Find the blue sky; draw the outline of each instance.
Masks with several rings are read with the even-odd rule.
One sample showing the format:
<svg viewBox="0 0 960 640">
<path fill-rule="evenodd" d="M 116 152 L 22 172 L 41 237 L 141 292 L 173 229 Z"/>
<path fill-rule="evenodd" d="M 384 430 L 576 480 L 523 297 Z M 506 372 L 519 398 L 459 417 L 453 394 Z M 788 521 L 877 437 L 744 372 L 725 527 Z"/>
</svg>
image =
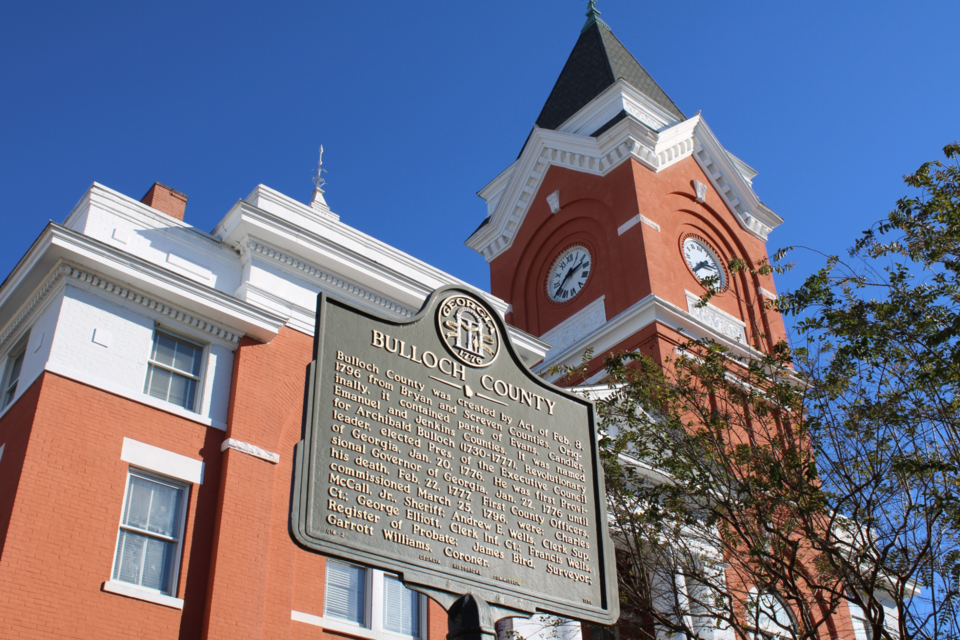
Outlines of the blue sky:
<svg viewBox="0 0 960 640">
<path fill-rule="evenodd" d="M 5 6 L 5 33 L 0 42 L 0 181 L 5 235 L 0 270 L 5 277 L 49 220 L 61 221 L 94 180 L 137 199 L 157 180 L 189 194 L 186 221 L 207 231 L 259 182 L 308 202 L 318 146 L 324 144 L 328 202 L 345 222 L 481 287 L 488 288 L 487 263 L 461 243 L 486 215 L 476 192 L 514 160 L 579 34 L 587 4 L 582 0 L 487 1 L 479 3 L 425 1 L 193 2 L 28 2 Z M 904 2 L 652 2 L 599 0 L 603 19 L 688 116 L 700 110 L 723 145 L 760 172 L 753 185 L 761 198 L 787 221 L 770 236 L 769 248 L 803 244 L 825 252 L 843 252 L 858 232 L 883 216 L 906 190 L 900 179 L 960 135 L 960 78 L 956 42 L 960 3 L 954 1 Z M 781 291 L 822 263 L 814 254 L 797 254 L 798 270 L 778 281 Z"/>
</svg>

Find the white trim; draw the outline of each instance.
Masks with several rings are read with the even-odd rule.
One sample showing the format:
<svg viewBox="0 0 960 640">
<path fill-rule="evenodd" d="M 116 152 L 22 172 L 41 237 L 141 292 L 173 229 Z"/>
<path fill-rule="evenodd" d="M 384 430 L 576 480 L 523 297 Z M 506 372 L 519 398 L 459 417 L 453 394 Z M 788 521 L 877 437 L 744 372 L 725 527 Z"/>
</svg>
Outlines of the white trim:
<svg viewBox="0 0 960 640">
<path fill-rule="evenodd" d="M 103 591 L 153 603 L 176 609 L 183 609 L 184 601 L 183 599 L 165 595 L 138 587 L 134 585 L 122 582 L 112 580 L 108 580 L 103 583 L 102 587 Z"/>
<path fill-rule="evenodd" d="M 59 277 L 71 276 L 120 297 L 130 299 L 150 308 L 157 307 L 166 316 L 208 332 L 211 336 L 233 341 L 246 334 L 268 343 L 277 334 L 286 320 L 225 293 L 58 224 L 50 222 L 0 288 L 0 321 L 4 326 L 1 343 L 43 297 L 43 291 L 38 295 L 32 292 L 54 286 Z M 136 289 L 131 289 L 127 283 L 133 283 Z M 12 315 L 5 314 L 8 307 Z"/>
<path fill-rule="evenodd" d="M 646 225 L 654 229 L 658 232 L 662 231 L 659 224 L 641 214 L 640 217 L 641 221 Z"/>
<path fill-rule="evenodd" d="M 203 481 L 204 462 L 125 437 L 123 443 L 121 454 L 121 460 L 137 467 L 158 473 L 173 478 L 201 485 Z"/>
<path fill-rule="evenodd" d="M 641 329 L 653 323 L 658 323 L 693 339 L 711 339 L 727 348 L 734 357 L 753 358 L 762 355 L 749 346 L 729 338 L 675 305 L 654 295 L 650 294 L 607 322 L 597 330 L 536 367 L 533 373 L 544 374 L 553 365 L 576 367 L 581 364 L 582 355 L 586 349 L 592 349 L 595 357 L 600 357 L 622 341 L 637 333 Z M 546 375 L 545 379 L 552 381 L 559 377 Z M 592 377 L 587 383 L 596 382 Z"/>
<path fill-rule="evenodd" d="M 311 625 L 335 632 L 372 640 L 426 640 L 424 605 L 425 597 L 420 593 L 421 621 L 421 638 L 415 638 L 395 633 L 382 629 L 376 631 L 370 628 L 355 625 L 291 609 L 291 620 Z"/>
<path fill-rule="evenodd" d="M 92 273 L 65 263 L 60 269 L 62 273 L 78 282 L 86 284 L 92 290 L 99 290 L 138 304 L 153 312 L 166 322 L 171 321 L 200 333 L 209 339 L 218 339 L 225 345 L 234 350 L 238 345 L 242 335 L 236 332 L 208 320 L 145 295 L 134 289 L 111 281 Z"/>
<path fill-rule="evenodd" d="M 636 214 L 618 228 L 618 236 L 621 235 L 641 221 L 641 214 Z"/>
<path fill-rule="evenodd" d="M 753 191 L 751 180 L 757 173 L 723 148 L 701 116 L 697 115 L 687 120 L 669 124 L 666 128 L 648 127 L 630 118 L 625 118 L 595 139 L 587 134 L 542 129 L 535 126 L 520 157 L 478 193 L 488 204 L 488 220 L 464 242 L 490 262 L 511 246 L 550 166 L 554 165 L 593 175 L 604 176 L 629 158 L 657 173 L 690 156 L 694 157 L 743 229 L 762 240 L 766 240 L 768 233 L 782 222 L 781 218 L 762 203 Z M 593 102 L 583 109 L 591 109 Z"/>
<path fill-rule="evenodd" d="M 5 443 L 1 444 L 0 445 L 0 460 L 2 460 L 3 455 L 5 448 Z"/>
<path fill-rule="evenodd" d="M 625 111 L 654 130 L 659 130 L 682 121 L 673 114 L 668 112 L 640 91 L 622 79 L 619 79 L 569 118 L 556 129 L 560 131 L 589 136 L 618 115 L 621 111 Z"/>
<path fill-rule="evenodd" d="M 302 612 L 295 610 L 291 610 L 291 620 L 301 622 L 319 627 L 326 627 L 325 619 L 319 616 Z"/>
<path fill-rule="evenodd" d="M 248 238 L 252 238 L 305 263 L 315 265 L 324 271 L 408 308 L 418 309 L 428 294 L 440 286 L 452 284 L 468 288 L 487 301 L 502 315 L 507 306 L 506 302 L 341 222 L 320 215 L 313 209 L 261 184 L 244 200 L 236 203 L 215 228 L 214 235 L 226 245 L 243 251 Z"/>
<path fill-rule="evenodd" d="M 166 412 L 202 425 L 226 431 L 227 427 L 226 423 L 182 408 L 178 406 L 152 397 L 141 392 L 135 392 L 130 389 L 98 376 L 93 372 L 75 369 L 53 361 L 49 359 L 45 365 L 45 370 L 60 376 L 97 388 L 101 390 Z"/>
<path fill-rule="evenodd" d="M 565 320 L 542 335 L 541 339 L 553 345 L 546 357 L 546 362 L 552 359 L 551 354 L 560 353 L 564 350 L 601 326 L 606 322 L 605 301 L 605 296 L 601 296 Z"/>
<path fill-rule="evenodd" d="M 685 290 L 685 294 L 689 313 L 718 332 L 742 344 L 746 344 L 746 323 L 734 316 L 709 303 L 700 306 L 700 297 L 693 293 Z"/>
<path fill-rule="evenodd" d="M 771 301 L 775 301 L 779 298 L 776 294 L 769 291 L 763 287 L 758 285 L 757 289 L 759 294 L 763 297 Z"/>
<path fill-rule="evenodd" d="M 232 438 L 226 438 L 221 445 L 221 452 L 225 452 L 228 448 L 269 462 L 273 464 L 278 464 L 280 460 L 280 455 L 261 448 L 255 445 Z"/>
<path fill-rule="evenodd" d="M 380 296 L 355 284 L 344 280 L 316 266 L 307 263 L 255 240 L 249 239 L 244 246 L 252 252 L 279 263 L 288 270 L 301 273 L 326 285 L 339 289 L 341 294 L 353 294 L 349 299 L 354 296 L 360 298 L 367 303 L 383 309 L 402 318 L 412 317 L 416 311 Z"/>
<path fill-rule="evenodd" d="M 328 618 L 295 610 L 291 610 L 291 620 L 300 622 L 344 634 L 375 640 L 428 640 L 429 631 L 428 616 L 428 598 L 421 593 L 417 592 L 419 610 L 419 636 L 415 637 L 396 633 L 383 628 L 383 586 L 386 576 L 397 577 L 393 574 L 353 563 L 336 560 L 341 563 L 365 569 L 366 573 L 364 601 L 364 621 L 362 625 L 350 622 Z"/>
<path fill-rule="evenodd" d="M 637 214 L 630 219 L 618 228 L 618 235 L 621 235 L 638 223 L 641 222 L 654 229 L 659 232 L 661 231 L 659 224 L 641 214 Z"/>
</svg>

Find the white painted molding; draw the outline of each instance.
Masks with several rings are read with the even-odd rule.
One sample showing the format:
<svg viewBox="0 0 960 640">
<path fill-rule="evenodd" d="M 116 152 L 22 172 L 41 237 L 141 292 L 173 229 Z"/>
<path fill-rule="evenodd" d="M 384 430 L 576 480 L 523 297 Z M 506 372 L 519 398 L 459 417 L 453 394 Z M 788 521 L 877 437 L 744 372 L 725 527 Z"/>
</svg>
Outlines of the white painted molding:
<svg viewBox="0 0 960 640">
<path fill-rule="evenodd" d="M 758 292 L 760 295 L 762 297 L 772 301 L 776 301 L 779 297 L 777 295 L 767 290 L 761 286 L 758 286 Z"/>
<path fill-rule="evenodd" d="M 558 127 L 559 131 L 589 136 L 618 115 L 621 111 L 625 111 L 654 130 L 659 130 L 681 121 L 675 115 L 667 111 L 640 91 L 622 79 L 618 80 Z"/>
<path fill-rule="evenodd" d="M 485 299 L 502 315 L 507 306 L 506 302 L 341 222 L 321 216 L 309 207 L 263 185 L 259 185 L 246 200 L 238 202 L 217 225 L 214 233 L 226 245 L 241 251 L 250 238 L 333 275 L 410 309 L 418 309 L 428 294 L 438 287 L 451 284 L 467 288 Z"/>
<path fill-rule="evenodd" d="M 62 269 L 55 269 L 35 290 L 32 297 L 25 303 L 6 326 L 0 334 L 0 353 L 5 351 L 11 338 L 16 336 L 19 330 L 38 308 L 41 303 L 45 300 L 49 293 L 55 289 L 63 276 Z"/>
<path fill-rule="evenodd" d="M 238 344 L 242 335 L 214 322 L 210 321 L 139 292 L 133 289 L 102 277 L 91 272 L 65 263 L 61 268 L 62 273 L 69 278 L 118 297 L 138 304 L 164 317 L 164 321 L 169 320 L 202 332 L 212 337 L 221 339 L 235 348 Z"/>
<path fill-rule="evenodd" d="M 706 192 L 706 185 L 697 180 L 693 180 L 693 185 L 695 189 L 695 200 L 701 204 L 705 202 Z"/>
<path fill-rule="evenodd" d="M 226 438 L 221 445 L 221 451 L 224 452 L 228 449 L 232 449 L 251 456 L 264 460 L 273 464 L 279 463 L 280 459 L 280 455 L 266 450 L 251 444 L 231 438 Z"/>
<path fill-rule="evenodd" d="M 630 229 L 641 221 L 641 214 L 637 214 L 621 225 L 618 229 L 618 235 L 623 235 L 626 231 Z"/>
<path fill-rule="evenodd" d="M 377 631 L 367 627 L 353 624 L 347 622 L 319 616 L 298 611 L 291 610 L 291 620 L 332 631 L 338 634 L 343 634 L 368 640 L 400 640 L 404 637 L 381 630 Z M 370 611 L 370 615 L 381 612 Z M 422 616 L 420 620 L 424 620 L 426 616 Z"/>
<path fill-rule="evenodd" d="M 550 208 L 552 214 L 558 213 L 561 209 L 559 202 L 560 192 L 557 190 L 547 196 L 546 200 Z"/>
<path fill-rule="evenodd" d="M 650 294 L 613 318 L 590 334 L 556 355 L 552 355 L 549 362 L 545 362 L 535 368 L 534 373 L 543 374 L 552 365 L 569 366 L 576 366 L 581 363 L 582 355 L 586 349 L 592 349 L 596 356 L 601 356 L 644 327 L 656 323 L 672 329 L 692 339 L 711 339 L 726 347 L 733 357 L 745 358 L 755 358 L 761 354 L 749 346 L 728 337 L 681 308 L 654 295 Z M 590 379 L 588 383 L 598 383 L 599 379 Z M 555 377 L 546 376 L 546 380 L 553 381 Z"/>
<path fill-rule="evenodd" d="M 103 583 L 102 587 L 104 591 L 128 597 L 153 603 L 172 608 L 182 610 L 184 602 L 183 599 L 165 595 L 138 587 L 134 585 L 122 582 L 112 580 L 108 580 Z"/>
<path fill-rule="evenodd" d="M 294 610 L 291 610 L 291 620 L 308 624 L 319 627 L 323 627 L 325 626 L 323 617 Z"/>
<path fill-rule="evenodd" d="M 197 484 L 202 484 L 203 478 L 204 462 L 125 437 L 123 443 L 121 454 L 121 460 L 143 469 L 151 471 L 170 477 Z"/>
<path fill-rule="evenodd" d="M 488 220 L 466 240 L 466 244 L 490 262 L 510 247 L 550 166 L 566 167 L 583 173 L 604 176 L 628 159 L 632 159 L 657 173 L 690 156 L 695 157 L 743 229 L 763 240 L 782 220 L 759 200 L 753 191 L 750 180 L 757 173 L 723 149 L 701 116 L 697 115 L 687 120 L 671 123 L 665 127 L 651 129 L 629 118 L 624 119 L 595 139 L 589 135 L 542 129 L 536 126 L 525 146 L 520 158 L 478 193 L 488 202 Z"/>
<path fill-rule="evenodd" d="M 56 285 L 60 277 L 86 282 L 109 293 L 149 306 L 173 320 L 194 325 L 209 336 L 235 343 L 245 334 L 266 342 L 275 337 L 285 320 L 220 291 L 61 225 L 50 222 L 0 288 L 0 345 L 17 331 L 26 317 L 31 314 L 49 289 Z M 74 271 L 60 271 L 67 267 Z"/>
<path fill-rule="evenodd" d="M 121 227 L 115 227 L 112 233 L 112 238 L 118 242 L 122 244 L 128 244 L 130 236 L 130 232 L 129 229 Z"/>
<path fill-rule="evenodd" d="M 654 229 L 658 232 L 662 231 L 659 224 L 641 214 L 640 217 L 642 223 Z"/>
<path fill-rule="evenodd" d="M 393 301 L 387 299 L 357 285 L 342 279 L 315 266 L 255 240 L 249 239 L 245 246 L 253 253 L 263 256 L 302 273 L 328 286 L 334 287 L 345 293 L 372 303 L 402 317 L 412 317 L 416 312 Z"/>
<path fill-rule="evenodd" d="M 545 358 L 545 362 L 549 362 L 552 354 L 559 354 L 591 332 L 595 330 L 606 322 L 605 302 L 605 295 L 597 299 L 553 328 L 542 335 L 541 339 L 553 345 Z"/>
<path fill-rule="evenodd" d="M 711 304 L 700 306 L 700 298 L 695 294 L 685 290 L 688 309 L 690 314 L 722 334 L 742 344 L 746 344 L 745 328 L 746 324 L 741 320 Z"/>
</svg>

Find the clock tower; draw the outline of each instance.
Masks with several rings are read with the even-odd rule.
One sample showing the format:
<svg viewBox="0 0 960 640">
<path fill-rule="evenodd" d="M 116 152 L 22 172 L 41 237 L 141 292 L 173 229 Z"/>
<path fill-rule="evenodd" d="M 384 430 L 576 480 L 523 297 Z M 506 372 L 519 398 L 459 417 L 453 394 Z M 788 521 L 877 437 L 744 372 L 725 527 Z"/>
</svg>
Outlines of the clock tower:
<svg viewBox="0 0 960 640">
<path fill-rule="evenodd" d="M 541 369 L 557 364 L 577 365 L 588 348 L 594 354 L 585 383 L 602 379 L 602 360 L 607 353 L 638 349 L 662 362 L 687 338 L 710 338 L 743 355 L 768 350 L 785 335 L 782 319 L 764 304 L 776 294 L 772 277 L 741 270 L 731 274 L 728 264 L 737 257 L 753 268 L 767 259 L 766 236 L 783 221 L 760 201 L 751 187 L 756 172 L 722 146 L 700 114 L 687 118 L 602 21 L 591 0 L 584 27 L 517 160 L 478 193 L 487 202 L 488 216 L 465 243 L 485 257 L 490 266 L 492 293 L 511 304 L 506 321 L 552 344 Z M 716 292 L 705 306 L 697 304 L 709 287 Z"/>
</svg>

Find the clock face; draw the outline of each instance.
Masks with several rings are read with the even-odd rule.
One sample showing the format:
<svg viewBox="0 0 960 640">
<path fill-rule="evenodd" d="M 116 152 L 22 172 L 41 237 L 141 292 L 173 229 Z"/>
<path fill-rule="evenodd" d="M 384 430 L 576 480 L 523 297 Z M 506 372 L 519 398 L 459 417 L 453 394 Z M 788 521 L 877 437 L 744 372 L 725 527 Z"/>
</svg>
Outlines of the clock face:
<svg viewBox="0 0 960 640">
<path fill-rule="evenodd" d="M 583 289 L 592 268 L 592 259 L 590 253 L 584 246 L 576 245 L 565 250 L 555 261 L 549 273 L 546 286 L 548 295 L 554 302 L 565 302 L 573 298 Z"/>
<path fill-rule="evenodd" d="M 726 274 L 714 252 L 703 242 L 695 238 L 691 237 L 684 240 L 682 246 L 684 257 L 688 266 L 701 283 L 708 278 L 714 278 L 712 288 L 717 291 L 723 290 L 726 286 Z"/>
</svg>

